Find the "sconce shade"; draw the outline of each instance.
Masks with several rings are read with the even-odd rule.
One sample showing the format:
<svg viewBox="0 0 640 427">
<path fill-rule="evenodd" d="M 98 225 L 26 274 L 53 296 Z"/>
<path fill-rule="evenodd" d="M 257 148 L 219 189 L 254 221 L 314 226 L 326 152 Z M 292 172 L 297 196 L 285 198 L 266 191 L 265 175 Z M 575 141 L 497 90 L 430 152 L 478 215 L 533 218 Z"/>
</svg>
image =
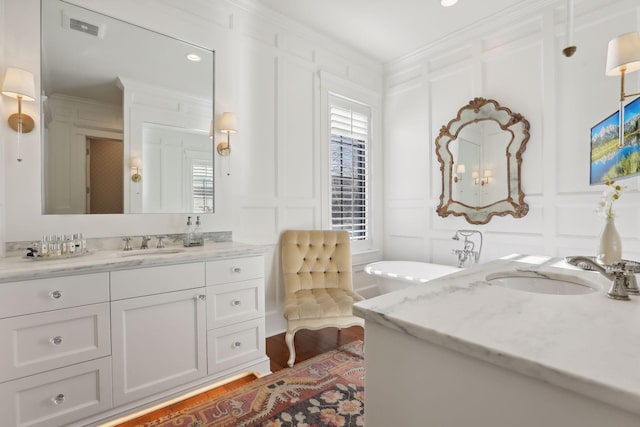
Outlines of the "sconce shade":
<svg viewBox="0 0 640 427">
<path fill-rule="evenodd" d="M 606 76 L 616 76 L 621 75 L 623 71 L 628 74 L 635 71 L 640 70 L 640 32 L 631 32 L 619 36 L 609 41 L 608 46 L 606 69 Z"/>
<path fill-rule="evenodd" d="M 466 172 L 466 168 L 464 164 L 459 164 L 456 169 L 456 173 L 463 174 Z"/>
<path fill-rule="evenodd" d="M 34 77 L 32 73 L 21 69 L 9 67 L 6 73 L 2 88 L 2 94 L 14 98 L 22 97 L 23 100 L 28 101 L 35 101 L 35 88 Z"/>
<path fill-rule="evenodd" d="M 141 159 L 138 157 L 131 157 L 130 162 L 130 167 L 133 168 L 141 168 L 142 164 Z"/>
<path fill-rule="evenodd" d="M 228 134 L 237 133 L 237 118 L 235 114 L 230 112 L 224 112 L 219 122 L 219 131 Z"/>
</svg>

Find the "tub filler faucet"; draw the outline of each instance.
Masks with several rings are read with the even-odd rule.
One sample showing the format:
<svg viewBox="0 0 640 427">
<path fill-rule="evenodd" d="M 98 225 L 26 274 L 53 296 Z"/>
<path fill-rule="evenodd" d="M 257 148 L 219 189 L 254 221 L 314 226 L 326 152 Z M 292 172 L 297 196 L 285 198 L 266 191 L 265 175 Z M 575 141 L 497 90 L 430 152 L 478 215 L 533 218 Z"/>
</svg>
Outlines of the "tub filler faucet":
<svg viewBox="0 0 640 427">
<path fill-rule="evenodd" d="M 457 230 L 452 239 L 458 241 L 462 237 L 464 238 L 463 245 L 463 249 L 456 249 L 452 250 L 452 253 L 457 256 L 459 268 L 464 268 L 467 261 L 473 261 L 474 263 L 478 263 L 480 258 L 483 241 L 483 236 L 481 232 L 476 230 Z M 476 242 L 469 238 L 475 235 L 478 236 L 479 245 L 477 250 L 475 250 Z"/>
</svg>

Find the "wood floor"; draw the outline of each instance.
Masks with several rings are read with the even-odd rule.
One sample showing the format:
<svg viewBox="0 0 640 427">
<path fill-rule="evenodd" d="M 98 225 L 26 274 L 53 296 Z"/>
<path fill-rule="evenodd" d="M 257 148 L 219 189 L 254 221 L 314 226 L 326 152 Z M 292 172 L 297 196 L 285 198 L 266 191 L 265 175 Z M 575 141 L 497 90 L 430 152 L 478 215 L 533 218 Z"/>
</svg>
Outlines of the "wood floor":
<svg viewBox="0 0 640 427">
<path fill-rule="evenodd" d="M 337 348 L 347 343 L 357 340 L 364 340 L 364 328 L 357 326 L 346 328 L 339 331 L 337 328 L 326 328 L 318 331 L 306 330 L 302 330 L 296 333 L 294 338 L 296 351 L 296 363 L 306 360 L 315 356 Z M 289 352 L 284 339 L 284 333 L 270 337 L 266 339 L 266 352 L 271 360 L 271 371 L 275 372 L 288 367 L 287 362 L 289 356 Z"/>
<path fill-rule="evenodd" d="M 339 330 L 335 328 L 326 328 L 318 331 L 304 330 L 297 332 L 295 336 L 296 358 L 296 364 L 315 356 L 337 348 L 347 343 L 357 340 L 364 340 L 364 329 L 358 326 Z M 155 411 L 119 425 L 117 427 L 133 427 L 142 425 L 203 401 L 215 398 L 227 392 L 253 381 L 256 377 L 251 375 L 240 379 Z M 275 372 L 287 368 L 287 361 L 289 357 L 289 352 L 285 342 L 284 333 L 267 338 L 266 343 L 266 352 L 271 361 L 271 371 Z"/>
</svg>

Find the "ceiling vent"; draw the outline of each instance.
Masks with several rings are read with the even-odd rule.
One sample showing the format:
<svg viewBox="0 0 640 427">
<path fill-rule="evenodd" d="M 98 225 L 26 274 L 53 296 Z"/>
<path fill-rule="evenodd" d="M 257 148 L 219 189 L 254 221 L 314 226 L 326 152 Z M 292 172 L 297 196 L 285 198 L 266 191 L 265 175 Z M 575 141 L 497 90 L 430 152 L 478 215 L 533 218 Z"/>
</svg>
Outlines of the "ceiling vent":
<svg viewBox="0 0 640 427">
<path fill-rule="evenodd" d="M 62 23 L 64 28 L 77 31 L 96 37 L 103 39 L 106 28 L 106 24 L 98 25 L 91 23 L 81 19 L 75 18 L 69 16 L 63 11 L 63 18 Z"/>
</svg>

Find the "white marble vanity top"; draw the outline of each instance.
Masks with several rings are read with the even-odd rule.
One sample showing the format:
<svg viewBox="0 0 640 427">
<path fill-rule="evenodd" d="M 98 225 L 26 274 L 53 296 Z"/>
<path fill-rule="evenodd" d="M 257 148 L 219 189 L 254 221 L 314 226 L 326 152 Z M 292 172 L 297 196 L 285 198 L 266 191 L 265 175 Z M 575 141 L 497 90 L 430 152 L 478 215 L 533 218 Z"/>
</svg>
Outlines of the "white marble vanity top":
<svg viewBox="0 0 640 427">
<path fill-rule="evenodd" d="M 610 282 L 597 272 L 583 271 L 568 264 L 562 259 L 537 256 L 512 255 L 415 286 L 357 303 L 354 307 L 354 313 L 370 322 L 375 322 L 409 335 L 582 394 L 640 414 L 640 296 L 632 297 L 630 301 L 617 301 L 605 297 Z M 518 270 L 530 271 L 540 275 L 567 274 L 575 275 L 599 290 L 593 293 L 578 295 L 555 295 L 534 293 L 504 288 L 487 282 L 485 278 L 492 273 Z"/>
<path fill-rule="evenodd" d="M 0 283 L 41 278 L 127 269 L 133 268 L 201 261 L 263 254 L 267 247 L 234 242 L 217 242 L 198 247 L 171 246 L 161 250 L 151 249 L 126 252 L 119 250 L 89 252 L 85 255 L 68 258 L 35 260 L 24 257 L 13 256 L 0 259 Z"/>
</svg>

